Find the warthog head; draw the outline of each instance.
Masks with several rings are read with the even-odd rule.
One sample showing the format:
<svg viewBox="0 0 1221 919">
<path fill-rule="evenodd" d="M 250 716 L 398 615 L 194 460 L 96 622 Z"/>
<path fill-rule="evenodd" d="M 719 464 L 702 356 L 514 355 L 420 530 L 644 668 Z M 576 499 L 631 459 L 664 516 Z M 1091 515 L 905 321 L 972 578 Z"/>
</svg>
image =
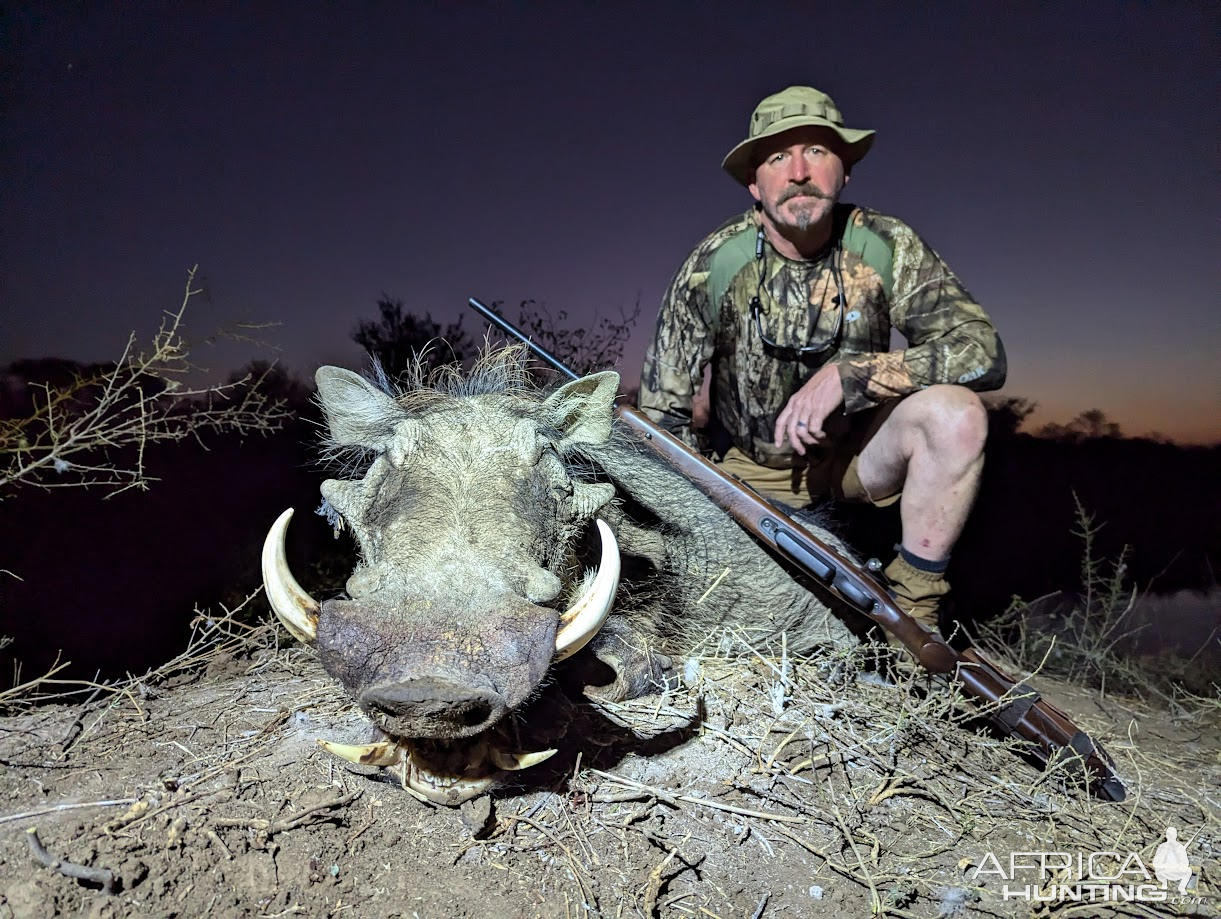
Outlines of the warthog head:
<svg viewBox="0 0 1221 919">
<path fill-rule="evenodd" d="M 291 509 L 273 525 L 264 546 L 263 569 L 266 592 L 277 615 L 297 639 L 315 645 L 324 668 L 343 685 L 381 732 L 379 741 L 362 745 L 323 744 L 348 760 L 393 768 L 406 788 L 435 801 L 454 805 L 485 790 L 504 772 L 535 764 L 554 752 L 517 750 L 504 718 L 534 695 L 553 661 L 576 652 L 596 634 L 611 610 L 621 570 L 616 539 L 598 513 L 615 495 L 614 485 L 583 480 L 575 456 L 609 438 L 618 374 L 602 372 L 564 386 L 545 398 L 526 398 L 520 359 L 486 359 L 469 378 L 450 377 L 447 386 L 417 387 L 395 397 L 349 370 L 322 366 L 316 378 L 333 452 L 361 477 L 327 480 L 321 488 L 326 502 L 359 543 L 362 561 L 346 583 L 346 596 L 319 604 L 299 587 L 285 561 L 284 540 Z M 596 575 L 581 563 L 599 536 L 601 558 Z"/>
<path fill-rule="evenodd" d="M 324 510 L 354 535 L 363 556 L 342 597 L 319 604 L 301 589 L 285 562 L 284 537 L 291 510 L 273 525 L 264 546 L 263 574 L 270 603 L 294 637 L 314 645 L 326 670 L 340 681 L 379 730 L 373 744 L 323 746 L 345 759 L 390 769 L 416 795 L 447 804 L 461 803 L 502 780 L 505 773 L 541 762 L 563 730 L 536 695 L 555 661 L 589 647 L 564 667 L 564 676 L 601 715 L 641 737 L 658 733 L 658 723 L 622 724 L 613 703 L 656 691 L 669 673 L 671 661 L 727 626 L 759 648 L 784 634 L 790 653 L 807 653 L 818 645 L 856 643 L 846 627 L 684 477 L 611 419 L 617 374 L 597 373 L 547 394 L 527 382 L 522 348 L 491 353 L 466 376 L 451 374 L 427 381 L 418 369 L 398 394 L 338 368 L 322 367 L 316 376 L 334 458 L 345 463 L 343 477 L 323 483 Z M 608 619 L 621 570 L 625 579 L 614 615 Z"/>
</svg>

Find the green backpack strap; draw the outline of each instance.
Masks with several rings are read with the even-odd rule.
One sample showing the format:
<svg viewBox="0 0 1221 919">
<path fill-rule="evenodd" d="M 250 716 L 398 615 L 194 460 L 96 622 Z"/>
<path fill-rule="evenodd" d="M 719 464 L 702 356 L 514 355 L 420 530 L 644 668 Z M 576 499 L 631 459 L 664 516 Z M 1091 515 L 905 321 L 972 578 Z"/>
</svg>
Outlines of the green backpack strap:
<svg viewBox="0 0 1221 919">
<path fill-rule="evenodd" d="M 868 227 L 858 225 L 850 214 L 845 214 L 846 219 L 843 224 L 842 239 L 843 250 L 855 254 L 878 273 L 882 281 L 884 290 L 888 300 L 893 296 L 894 274 L 893 268 L 894 252 L 892 243 Z"/>
<path fill-rule="evenodd" d="M 755 256 L 755 243 L 757 231 L 752 225 L 732 237 L 719 247 L 710 260 L 707 281 L 711 326 L 714 330 L 718 326 L 720 305 L 733 279 Z"/>
</svg>

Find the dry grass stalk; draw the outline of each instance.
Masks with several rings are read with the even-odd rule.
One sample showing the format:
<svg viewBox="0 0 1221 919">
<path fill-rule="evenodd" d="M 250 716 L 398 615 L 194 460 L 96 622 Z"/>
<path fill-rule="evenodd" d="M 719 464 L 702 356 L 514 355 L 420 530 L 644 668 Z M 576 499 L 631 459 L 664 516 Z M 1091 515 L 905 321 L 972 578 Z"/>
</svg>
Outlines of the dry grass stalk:
<svg viewBox="0 0 1221 919">
<path fill-rule="evenodd" d="M 50 806 L 30 811 L 0 816 L 0 824 L 24 820 L 68 810 L 74 810 L 87 808 L 120 806 L 133 804 L 138 800 L 133 798 L 122 798 L 122 799 L 69 803 Z"/>
<path fill-rule="evenodd" d="M 1140 656 L 1138 639 L 1151 623 L 1139 621 L 1136 611 L 1138 592 L 1128 583 L 1127 546 L 1114 561 L 1097 557 L 1096 537 L 1102 526 L 1074 494 L 1076 521 L 1073 533 L 1081 540 L 1080 595 L 1073 599 L 1055 593 L 1027 603 L 1016 598 L 1004 615 L 980 627 L 980 643 L 991 655 L 1006 654 L 1025 667 L 1040 661 L 1039 669 L 1073 683 L 1098 690 L 1104 697 L 1111 693 L 1131 695 L 1191 711 L 1221 707 L 1221 697 L 1214 670 L 1209 695 L 1188 690 L 1178 677 L 1198 667 L 1197 660 L 1215 642 L 1216 630 L 1201 641 L 1194 654 L 1185 659 L 1171 653 L 1152 659 Z M 1205 671 L 1193 675 L 1198 683 L 1208 683 Z"/>
<path fill-rule="evenodd" d="M 766 820 L 772 820 L 780 822 L 803 823 L 804 819 L 782 815 L 766 813 L 733 806 L 710 800 L 684 795 L 672 795 L 663 790 L 638 783 L 626 778 L 591 768 L 589 772 L 610 781 L 645 792 L 652 796 L 669 803 L 682 802 L 724 811 L 730 813 Z"/>
</svg>

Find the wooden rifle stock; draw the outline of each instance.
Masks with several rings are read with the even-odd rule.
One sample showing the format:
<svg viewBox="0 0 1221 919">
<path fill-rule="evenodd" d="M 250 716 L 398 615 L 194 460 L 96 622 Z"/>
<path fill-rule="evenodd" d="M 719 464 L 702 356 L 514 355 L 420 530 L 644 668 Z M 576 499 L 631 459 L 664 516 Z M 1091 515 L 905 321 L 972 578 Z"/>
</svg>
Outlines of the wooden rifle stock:
<svg viewBox="0 0 1221 919">
<path fill-rule="evenodd" d="M 971 647 L 959 653 L 938 633 L 928 629 L 903 612 L 880 583 L 796 521 L 632 407 L 618 406 L 615 411 L 621 422 L 757 539 L 851 608 L 871 618 L 899 640 L 929 672 L 954 676 L 967 693 L 989 705 L 989 719 L 1006 734 L 1031 741 L 1030 753 L 1046 767 L 1062 765 L 1083 775 L 1093 793 L 1111 801 L 1123 801 L 1127 793 L 1107 753 L 1080 730 L 1066 714 L 1042 699 L 1034 689 L 1011 678 Z M 556 370 L 575 380 L 576 374 L 481 302 L 471 297 L 469 304 L 497 327 L 523 343 Z"/>
</svg>

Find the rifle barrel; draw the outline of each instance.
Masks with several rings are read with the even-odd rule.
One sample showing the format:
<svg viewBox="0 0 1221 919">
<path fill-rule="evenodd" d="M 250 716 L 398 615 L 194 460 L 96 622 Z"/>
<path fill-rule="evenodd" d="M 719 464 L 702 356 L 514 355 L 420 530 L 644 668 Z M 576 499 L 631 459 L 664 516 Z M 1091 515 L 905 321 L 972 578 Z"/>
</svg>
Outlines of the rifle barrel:
<svg viewBox="0 0 1221 919">
<path fill-rule="evenodd" d="M 488 321 L 507 335 L 528 346 L 535 355 L 548 364 L 555 370 L 573 380 L 579 379 L 579 375 L 565 365 L 561 361 L 531 339 L 476 298 L 472 297 L 467 299 L 469 305 L 483 316 Z"/>
</svg>

